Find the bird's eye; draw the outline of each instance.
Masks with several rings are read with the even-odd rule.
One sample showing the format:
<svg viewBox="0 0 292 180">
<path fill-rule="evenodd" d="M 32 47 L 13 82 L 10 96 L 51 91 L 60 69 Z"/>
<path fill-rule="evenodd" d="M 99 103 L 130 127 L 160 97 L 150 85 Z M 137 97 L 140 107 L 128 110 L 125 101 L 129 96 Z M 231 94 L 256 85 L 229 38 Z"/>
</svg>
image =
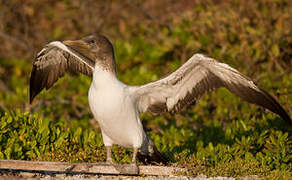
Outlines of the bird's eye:
<svg viewBox="0 0 292 180">
<path fill-rule="evenodd" d="M 90 44 L 94 44 L 95 42 L 96 41 L 92 39 L 87 42 Z"/>
</svg>

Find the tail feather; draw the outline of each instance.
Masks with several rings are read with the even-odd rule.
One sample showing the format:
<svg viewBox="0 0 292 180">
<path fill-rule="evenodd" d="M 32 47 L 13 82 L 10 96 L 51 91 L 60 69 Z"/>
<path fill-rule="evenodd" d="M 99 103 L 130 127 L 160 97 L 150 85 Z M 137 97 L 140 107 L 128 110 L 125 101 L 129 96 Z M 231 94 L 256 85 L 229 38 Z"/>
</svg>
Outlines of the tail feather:
<svg viewBox="0 0 292 180">
<path fill-rule="evenodd" d="M 158 163 L 159 164 L 168 165 L 166 164 L 170 161 L 167 158 L 160 153 L 155 145 L 148 136 L 147 137 L 142 146 L 140 152 L 138 152 L 137 156 L 138 160 L 144 164 Z"/>
</svg>

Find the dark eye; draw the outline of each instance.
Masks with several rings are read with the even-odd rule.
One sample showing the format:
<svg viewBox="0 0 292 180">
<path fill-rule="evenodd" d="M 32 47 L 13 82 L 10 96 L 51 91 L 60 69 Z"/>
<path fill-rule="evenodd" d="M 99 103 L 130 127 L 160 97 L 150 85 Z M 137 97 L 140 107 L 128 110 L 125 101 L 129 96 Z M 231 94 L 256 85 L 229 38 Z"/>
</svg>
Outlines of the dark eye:
<svg viewBox="0 0 292 180">
<path fill-rule="evenodd" d="M 95 42 L 96 41 L 92 39 L 87 42 L 90 44 L 94 44 Z"/>
</svg>

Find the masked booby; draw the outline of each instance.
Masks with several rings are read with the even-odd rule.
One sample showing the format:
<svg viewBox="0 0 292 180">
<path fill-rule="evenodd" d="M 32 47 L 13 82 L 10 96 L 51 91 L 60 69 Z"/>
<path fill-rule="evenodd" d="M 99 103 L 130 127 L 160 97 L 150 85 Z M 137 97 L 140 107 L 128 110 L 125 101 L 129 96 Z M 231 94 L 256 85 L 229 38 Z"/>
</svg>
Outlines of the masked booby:
<svg viewBox="0 0 292 180">
<path fill-rule="evenodd" d="M 69 70 L 82 73 L 93 78 L 88 94 L 89 105 L 94 117 L 100 125 L 104 144 L 107 151 L 107 162 L 112 163 L 111 146 L 115 144 L 125 147 L 134 149 L 132 161 L 135 165 L 138 151 L 143 155 L 148 155 L 157 161 L 165 162 L 166 160 L 157 150 L 153 143 L 144 131 L 139 116 L 140 113 L 149 112 L 155 115 L 165 112 L 175 113 L 192 104 L 200 98 L 205 93 L 220 87 L 224 87 L 244 100 L 249 102 L 266 108 L 279 115 L 287 122 L 291 123 L 290 117 L 277 101 L 265 91 L 259 87 L 249 78 L 245 76 L 235 69 L 224 63 L 200 54 L 194 54 L 188 61 L 175 71 L 168 76 L 160 80 L 139 86 L 128 86 L 117 79 L 116 74 L 116 67 L 113 47 L 110 41 L 105 37 L 101 35 L 91 35 L 79 40 L 58 42 L 60 41 L 55 41 L 48 44 L 39 52 L 33 63 L 30 81 L 30 104 L 35 96 L 41 92 L 44 88 L 49 89 L 61 77 Z"/>
</svg>

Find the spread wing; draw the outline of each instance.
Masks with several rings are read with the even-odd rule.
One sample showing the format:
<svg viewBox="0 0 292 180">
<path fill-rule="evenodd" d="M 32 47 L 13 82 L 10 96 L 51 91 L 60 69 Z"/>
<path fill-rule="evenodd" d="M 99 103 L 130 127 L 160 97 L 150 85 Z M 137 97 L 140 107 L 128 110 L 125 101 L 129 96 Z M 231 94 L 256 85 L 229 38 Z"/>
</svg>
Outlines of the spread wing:
<svg viewBox="0 0 292 180">
<path fill-rule="evenodd" d="M 30 79 L 30 103 L 32 102 L 35 96 L 41 92 L 44 88 L 49 89 L 59 78 L 64 76 L 65 72 L 69 70 L 76 72 L 80 72 L 88 76 L 92 76 L 92 74 L 95 62 L 85 57 L 77 51 L 71 48 L 66 46 L 62 43 L 58 41 L 50 43 L 43 48 L 38 54 L 34 61 Z"/>
<path fill-rule="evenodd" d="M 169 112 L 174 113 L 180 111 L 184 108 L 194 103 L 205 93 L 220 87 L 224 87 L 241 98 L 249 102 L 266 108 L 279 115 L 288 122 L 291 123 L 290 117 L 277 101 L 270 95 L 262 89 L 257 86 L 253 81 L 225 63 L 221 63 L 213 59 L 200 54 L 194 54 L 187 62 L 174 72 L 165 78 L 145 85 L 132 87 L 131 89 L 133 97 L 140 112 L 150 112 L 154 114 L 158 114 L 164 112 Z"/>
</svg>

